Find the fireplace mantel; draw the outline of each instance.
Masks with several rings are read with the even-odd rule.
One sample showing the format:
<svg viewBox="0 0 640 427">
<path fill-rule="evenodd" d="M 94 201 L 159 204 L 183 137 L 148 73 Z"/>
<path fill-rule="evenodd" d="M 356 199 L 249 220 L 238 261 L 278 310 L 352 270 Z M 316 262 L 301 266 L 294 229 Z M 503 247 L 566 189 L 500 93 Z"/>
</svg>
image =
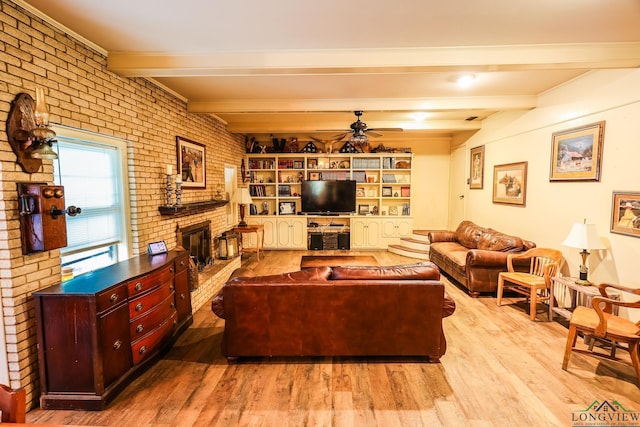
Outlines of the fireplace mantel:
<svg viewBox="0 0 640 427">
<path fill-rule="evenodd" d="M 179 216 L 190 215 L 212 210 L 225 205 L 228 204 L 228 200 L 211 200 L 209 201 L 202 201 L 169 206 L 159 206 L 159 211 L 162 216 Z"/>
</svg>

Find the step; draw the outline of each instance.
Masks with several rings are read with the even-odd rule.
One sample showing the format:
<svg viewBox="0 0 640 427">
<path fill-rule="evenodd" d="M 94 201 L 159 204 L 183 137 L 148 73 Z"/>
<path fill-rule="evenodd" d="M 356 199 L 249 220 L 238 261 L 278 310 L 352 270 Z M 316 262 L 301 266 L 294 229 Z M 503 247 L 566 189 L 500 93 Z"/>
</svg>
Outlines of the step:
<svg viewBox="0 0 640 427">
<path fill-rule="evenodd" d="M 413 237 L 400 238 L 400 245 L 408 248 L 420 250 L 429 251 L 430 245 L 428 241 L 413 238 Z"/>
<path fill-rule="evenodd" d="M 400 255 L 408 257 L 426 260 L 429 260 L 429 251 L 414 249 L 410 248 L 400 245 L 388 245 L 388 251 Z"/>
<path fill-rule="evenodd" d="M 412 239 L 422 241 L 428 244 L 429 240 L 428 236 L 429 230 L 413 230 L 412 235 Z"/>
</svg>

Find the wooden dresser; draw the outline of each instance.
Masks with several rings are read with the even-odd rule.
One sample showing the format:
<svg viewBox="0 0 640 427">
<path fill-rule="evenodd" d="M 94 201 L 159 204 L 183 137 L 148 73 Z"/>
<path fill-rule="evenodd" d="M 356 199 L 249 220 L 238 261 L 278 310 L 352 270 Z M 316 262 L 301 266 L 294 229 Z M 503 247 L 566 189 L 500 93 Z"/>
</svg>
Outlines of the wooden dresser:
<svg viewBox="0 0 640 427">
<path fill-rule="evenodd" d="M 40 404 L 43 409 L 68 409 L 101 410 L 130 382 L 161 355 L 193 321 L 188 276 L 188 252 L 180 249 L 152 256 L 145 254 L 70 280 L 34 293 L 37 327 L 38 349 L 41 384 Z"/>
</svg>

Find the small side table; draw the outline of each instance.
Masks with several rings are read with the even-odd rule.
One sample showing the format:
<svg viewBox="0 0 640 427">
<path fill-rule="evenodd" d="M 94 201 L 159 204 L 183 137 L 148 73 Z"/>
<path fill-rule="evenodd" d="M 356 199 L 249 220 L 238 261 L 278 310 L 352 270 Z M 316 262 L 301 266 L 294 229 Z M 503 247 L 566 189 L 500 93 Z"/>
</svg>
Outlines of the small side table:
<svg viewBox="0 0 640 427">
<path fill-rule="evenodd" d="M 578 294 L 585 296 L 585 305 L 591 307 L 592 298 L 596 296 L 601 296 L 599 289 L 595 286 L 590 286 L 580 285 L 574 282 L 578 279 L 574 277 L 553 277 L 550 287 L 549 310 L 548 317 L 552 322 L 554 313 L 558 314 L 566 320 L 570 320 L 573 310 L 577 307 L 578 299 Z M 556 285 L 562 286 L 569 290 L 570 296 L 570 307 L 558 307 L 554 291 Z M 594 336 L 585 336 L 585 341 L 592 350 L 595 339 L 601 339 Z M 610 298 L 616 300 L 620 298 L 619 294 L 609 293 Z M 613 343 L 611 350 L 611 357 L 615 356 L 616 347 Z M 618 314 L 618 306 L 614 306 L 613 310 L 616 315 Z M 607 340 L 600 340 L 607 342 L 610 346 L 612 343 Z"/>
<path fill-rule="evenodd" d="M 247 247 L 242 243 L 242 253 L 249 252 L 255 252 L 257 256 L 257 260 L 260 261 L 260 252 L 264 253 L 264 225 L 260 224 L 253 224 L 241 227 L 239 226 L 234 227 L 233 231 L 242 235 L 242 236 L 246 233 L 256 233 L 256 247 Z"/>
</svg>

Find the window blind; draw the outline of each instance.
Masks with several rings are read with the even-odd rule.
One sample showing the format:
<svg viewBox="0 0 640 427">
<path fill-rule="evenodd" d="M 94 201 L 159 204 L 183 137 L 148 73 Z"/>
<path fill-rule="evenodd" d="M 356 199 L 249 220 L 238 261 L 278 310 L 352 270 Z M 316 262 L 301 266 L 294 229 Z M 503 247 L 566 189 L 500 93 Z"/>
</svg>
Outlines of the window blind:
<svg viewBox="0 0 640 427">
<path fill-rule="evenodd" d="M 58 136 L 58 161 L 54 163 L 55 182 L 65 187 L 66 206 L 73 205 L 82 208 L 82 213 L 74 217 L 66 216 L 67 228 L 67 247 L 60 250 L 64 254 L 76 253 L 84 250 L 118 244 L 123 240 L 124 227 L 122 223 L 123 199 L 121 192 L 119 151 L 116 147 L 90 141 L 86 141 Z"/>
</svg>

